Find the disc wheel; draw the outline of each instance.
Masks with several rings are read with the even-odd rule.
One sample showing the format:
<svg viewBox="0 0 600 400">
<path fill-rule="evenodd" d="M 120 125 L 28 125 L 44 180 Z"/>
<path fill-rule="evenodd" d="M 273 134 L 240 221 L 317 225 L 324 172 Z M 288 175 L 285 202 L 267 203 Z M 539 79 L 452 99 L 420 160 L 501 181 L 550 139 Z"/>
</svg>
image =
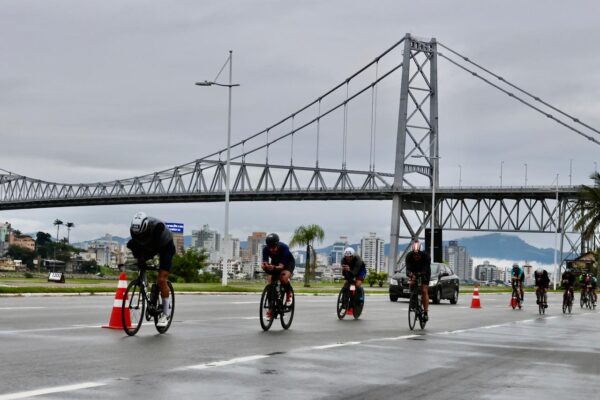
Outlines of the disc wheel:
<svg viewBox="0 0 600 400">
<path fill-rule="evenodd" d="M 338 319 L 342 320 L 345 316 L 347 312 L 348 304 L 346 303 L 348 303 L 344 295 L 345 290 L 342 288 L 339 293 L 337 301 L 337 308 L 336 306 L 337 315 Z"/>
<path fill-rule="evenodd" d="M 358 319 L 362 313 L 364 305 L 364 290 L 363 293 L 363 301 L 360 301 L 360 299 L 358 297 L 355 301 L 353 307 L 353 315 L 354 319 Z"/>
<path fill-rule="evenodd" d="M 290 290 L 292 297 L 292 301 L 290 306 L 286 305 L 286 294 L 282 293 L 283 297 L 282 300 L 282 304 L 280 317 L 280 321 L 283 328 L 287 330 L 291 326 L 294 315 L 295 309 L 295 297 L 294 292 L 292 287 L 290 285 Z"/>
<path fill-rule="evenodd" d="M 269 291 L 270 285 L 267 285 L 262 292 L 259 310 L 259 314 L 260 322 L 261 326 L 264 331 L 268 331 L 272 325 L 274 318 L 273 306 L 269 298 Z M 270 316 L 266 315 L 271 310 Z"/>
<path fill-rule="evenodd" d="M 145 314 L 145 309 L 146 305 L 145 298 L 141 293 L 141 288 L 137 280 L 133 280 L 129 284 L 127 288 L 122 301 L 121 318 L 124 331 L 130 336 L 135 335 L 139 330 L 142 324 Z"/>
<path fill-rule="evenodd" d="M 166 327 L 161 327 L 157 326 L 158 321 L 161 313 L 155 313 L 154 320 L 155 326 L 158 332 L 162 334 L 167 332 L 172 322 L 173 317 L 175 308 L 175 299 L 174 290 L 171 282 L 167 280 L 167 284 L 169 289 L 170 311 L 167 315 L 168 321 Z M 161 301 L 162 297 L 157 295 L 157 303 Z M 155 308 L 156 310 L 163 305 L 156 304 Z"/>
</svg>

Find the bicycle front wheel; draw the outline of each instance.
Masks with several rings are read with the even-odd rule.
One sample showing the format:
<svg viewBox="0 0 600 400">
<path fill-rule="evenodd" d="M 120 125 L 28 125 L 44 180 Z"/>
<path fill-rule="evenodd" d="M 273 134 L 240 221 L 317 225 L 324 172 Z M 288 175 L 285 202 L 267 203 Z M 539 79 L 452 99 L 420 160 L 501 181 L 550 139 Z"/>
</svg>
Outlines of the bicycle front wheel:
<svg viewBox="0 0 600 400">
<path fill-rule="evenodd" d="M 416 324 L 417 314 L 418 301 L 418 297 L 416 294 L 412 294 L 409 301 L 408 314 L 408 319 L 409 329 L 413 331 Z"/>
<path fill-rule="evenodd" d="M 168 309 L 166 313 L 164 309 L 163 312 L 167 317 L 168 322 L 166 326 L 162 327 L 157 325 L 160 317 L 159 313 L 155 313 L 154 318 L 155 326 L 158 332 L 162 334 L 166 332 L 169 328 L 171 324 L 174 315 L 175 303 L 175 299 L 174 290 L 171 282 L 167 280 L 167 284 L 169 289 L 170 311 Z M 162 297 L 159 296 L 157 301 L 161 301 Z"/>
<path fill-rule="evenodd" d="M 283 328 L 287 330 L 291 326 L 294 315 L 295 307 L 295 297 L 293 289 L 290 284 L 289 288 L 292 298 L 291 305 L 286 305 L 286 295 L 284 292 L 283 295 L 282 304 L 280 316 L 280 321 Z"/>
<path fill-rule="evenodd" d="M 135 335 L 141 327 L 145 312 L 146 299 L 138 280 L 136 279 L 129 283 L 122 301 L 121 316 L 123 328 L 126 333 L 130 336 Z"/>
<path fill-rule="evenodd" d="M 342 320 L 345 316 L 348 308 L 348 305 L 347 296 L 345 296 L 345 289 L 343 286 L 339 293 L 337 301 L 337 308 L 336 306 L 338 319 Z"/>
<path fill-rule="evenodd" d="M 274 308 L 270 296 L 270 285 L 267 285 L 264 289 L 261 298 L 259 309 L 259 314 L 260 322 L 261 326 L 264 331 L 268 331 L 273 323 L 274 317 Z"/>
</svg>

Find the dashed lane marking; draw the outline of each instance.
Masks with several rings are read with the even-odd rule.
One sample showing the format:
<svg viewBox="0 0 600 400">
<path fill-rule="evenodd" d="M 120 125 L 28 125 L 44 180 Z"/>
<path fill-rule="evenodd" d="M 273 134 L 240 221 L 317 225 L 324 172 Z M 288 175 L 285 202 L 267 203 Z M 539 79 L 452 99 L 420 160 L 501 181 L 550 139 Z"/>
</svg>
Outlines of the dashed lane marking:
<svg viewBox="0 0 600 400">
<path fill-rule="evenodd" d="M 50 394 L 66 392 L 92 388 L 106 385 L 108 383 L 100 382 L 84 382 L 84 383 L 62 386 L 52 387 L 39 389 L 15 393 L 10 394 L 0 395 L 0 400 L 6 400 L 21 399 Z"/>
</svg>

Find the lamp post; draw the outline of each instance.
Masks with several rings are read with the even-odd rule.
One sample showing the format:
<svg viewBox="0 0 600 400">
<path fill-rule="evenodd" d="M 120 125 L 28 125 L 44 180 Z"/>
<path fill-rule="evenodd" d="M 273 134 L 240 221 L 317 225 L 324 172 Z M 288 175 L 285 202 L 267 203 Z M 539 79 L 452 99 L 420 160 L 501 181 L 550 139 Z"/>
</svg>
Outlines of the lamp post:
<svg viewBox="0 0 600 400">
<path fill-rule="evenodd" d="M 525 187 L 527 187 L 527 170 L 528 166 L 527 163 L 524 163 L 525 169 Z"/>
<path fill-rule="evenodd" d="M 553 285 L 553 289 L 556 290 L 557 280 L 557 275 L 560 271 L 559 267 L 557 264 L 557 238 L 559 229 L 558 225 L 559 221 L 559 208 L 560 210 L 558 199 L 558 184 L 559 174 L 556 174 L 556 212 L 555 229 L 554 252 L 554 262 Z"/>
<path fill-rule="evenodd" d="M 214 85 L 228 88 L 228 114 L 227 137 L 227 159 L 226 163 L 225 204 L 224 240 L 223 264 L 222 277 L 222 285 L 226 287 L 228 278 L 227 271 L 227 267 L 229 256 L 229 205 L 230 161 L 231 124 L 232 91 L 232 88 L 241 85 L 232 83 L 232 51 L 230 50 L 226 64 L 229 63 L 229 83 L 225 84 L 217 83 L 216 80 L 218 77 L 213 81 L 196 82 L 195 85 L 200 86 L 212 86 Z"/>
<path fill-rule="evenodd" d="M 412 158 L 424 158 L 429 160 L 433 170 L 432 183 L 432 196 L 431 215 L 430 250 L 430 254 L 431 262 L 434 262 L 434 239 L 435 217 L 435 193 L 437 168 L 433 167 L 434 160 L 438 160 L 441 158 L 438 156 L 413 155 Z M 435 149 L 434 152 L 435 155 Z"/>
</svg>

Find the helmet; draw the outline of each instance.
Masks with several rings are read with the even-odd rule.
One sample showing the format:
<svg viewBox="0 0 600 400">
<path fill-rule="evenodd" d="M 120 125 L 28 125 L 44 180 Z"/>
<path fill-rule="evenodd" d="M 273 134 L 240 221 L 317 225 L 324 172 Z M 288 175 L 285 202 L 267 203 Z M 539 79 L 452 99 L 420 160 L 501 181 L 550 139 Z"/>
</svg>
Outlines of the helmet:
<svg viewBox="0 0 600 400">
<path fill-rule="evenodd" d="M 536 273 L 541 274 L 542 274 L 544 270 L 543 269 L 542 267 L 538 267 L 536 270 Z"/>
<path fill-rule="evenodd" d="M 515 268 L 519 268 L 519 265 L 515 263 L 516 264 L 513 264 L 512 268 L 515 269 Z"/>
<path fill-rule="evenodd" d="M 275 233 L 270 233 L 266 238 L 266 244 L 268 247 L 272 247 L 278 245 L 279 243 L 279 236 Z"/>
<path fill-rule="evenodd" d="M 418 239 L 414 239 L 411 245 L 411 249 L 413 252 L 417 252 L 420 251 L 421 246 L 419 241 Z"/>
<path fill-rule="evenodd" d="M 138 234 L 144 233 L 148 229 L 148 225 L 147 216 L 144 212 L 139 212 L 134 215 L 134 216 L 132 220 L 130 228 L 133 233 Z"/>
<path fill-rule="evenodd" d="M 355 250 L 351 247 L 346 247 L 343 253 L 344 258 L 345 257 L 350 257 L 354 256 L 355 252 Z"/>
</svg>

